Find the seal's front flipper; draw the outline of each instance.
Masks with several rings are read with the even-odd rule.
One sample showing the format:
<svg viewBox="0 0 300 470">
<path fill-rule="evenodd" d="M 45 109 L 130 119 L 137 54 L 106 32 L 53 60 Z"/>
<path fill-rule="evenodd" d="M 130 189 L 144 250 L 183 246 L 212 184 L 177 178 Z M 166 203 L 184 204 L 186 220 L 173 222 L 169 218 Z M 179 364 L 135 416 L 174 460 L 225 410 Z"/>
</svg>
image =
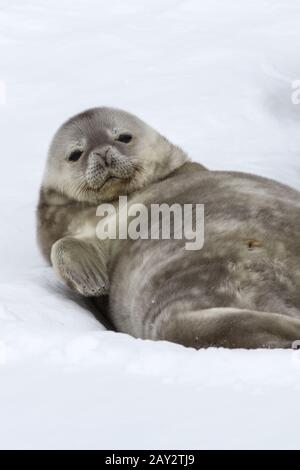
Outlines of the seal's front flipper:
<svg viewBox="0 0 300 470">
<path fill-rule="evenodd" d="M 59 240 L 52 246 L 51 255 L 51 260 L 54 270 L 64 283 L 82 295 L 89 297 L 101 296 L 108 294 L 109 282 L 104 251 L 101 248 L 101 242 L 95 242 L 87 240 L 83 240 L 70 237 L 66 237 Z"/>
</svg>

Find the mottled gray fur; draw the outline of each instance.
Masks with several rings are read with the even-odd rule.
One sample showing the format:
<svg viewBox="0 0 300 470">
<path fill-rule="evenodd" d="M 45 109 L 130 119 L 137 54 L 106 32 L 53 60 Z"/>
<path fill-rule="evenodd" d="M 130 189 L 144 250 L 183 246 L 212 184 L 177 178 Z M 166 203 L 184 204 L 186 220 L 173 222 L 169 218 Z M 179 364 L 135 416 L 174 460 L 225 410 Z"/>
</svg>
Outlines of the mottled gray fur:
<svg viewBox="0 0 300 470">
<path fill-rule="evenodd" d="M 108 317 L 117 330 L 140 338 L 171 341 L 197 348 L 213 346 L 252 348 L 288 348 L 294 340 L 300 339 L 300 192 L 268 179 L 243 173 L 209 171 L 200 165 L 190 162 L 186 154 L 142 121 L 126 112 L 108 108 L 95 108 L 72 118 L 59 129 L 51 144 L 38 207 L 38 237 L 41 250 L 63 282 L 84 296 L 98 297 L 109 293 Z M 147 206 L 153 203 L 205 204 L 205 242 L 202 251 L 188 251 L 184 249 L 185 240 L 112 240 L 100 241 L 96 236 L 96 207 L 100 202 L 113 201 L 127 193 L 130 203 L 143 203 Z M 130 142 L 120 142 L 120 136 L 133 136 Z M 73 162 L 75 151 L 81 157 Z"/>
</svg>

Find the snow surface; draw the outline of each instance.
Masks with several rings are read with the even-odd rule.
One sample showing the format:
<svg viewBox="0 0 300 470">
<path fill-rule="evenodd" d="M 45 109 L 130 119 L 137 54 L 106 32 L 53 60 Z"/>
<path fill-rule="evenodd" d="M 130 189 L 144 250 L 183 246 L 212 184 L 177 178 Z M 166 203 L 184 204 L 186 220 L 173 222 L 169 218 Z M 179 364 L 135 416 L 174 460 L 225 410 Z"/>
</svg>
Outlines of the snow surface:
<svg viewBox="0 0 300 470">
<path fill-rule="evenodd" d="M 78 301 L 60 285 L 39 254 L 35 242 L 35 205 L 49 141 L 62 121 L 83 109 L 99 105 L 110 105 L 126 109 L 140 116 L 189 152 L 192 157 L 213 169 L 232 169 L 253 172 L 275 178 L 299 188 L 300 174 L 300 107 L 291 102 L 292 82 L 300 78 L 300 0 L 256 0 L 244 2 L 231 0 L 96 0 L 0 0 L 0 91 L 6 88 L 6 100 L 0 99 L 1 152 L 0 343 L 0 448 L 7 448 L 300 448 L 300 353 L 293 351 L 255 351 L 212 349 L 197 352 L 173 344 L 136 340 L 128 336 L 106 331 Z"/>
</svg>

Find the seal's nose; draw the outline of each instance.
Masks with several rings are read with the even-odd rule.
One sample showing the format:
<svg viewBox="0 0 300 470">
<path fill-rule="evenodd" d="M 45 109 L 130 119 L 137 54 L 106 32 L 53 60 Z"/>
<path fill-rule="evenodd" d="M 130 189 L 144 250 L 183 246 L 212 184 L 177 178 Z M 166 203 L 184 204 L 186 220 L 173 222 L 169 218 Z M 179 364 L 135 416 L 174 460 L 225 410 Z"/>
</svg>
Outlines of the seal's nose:
<svg viewBox="0 0 300 470">
<path fill-rule="evenodd" d="M 110 167 L 112 162 L 112 151 L 111 147 L 106 147 L 102 149 L 98 149 L 92 152 L 92 155 L 95 157 L 93 158 L 98 157 L 101 162 L 107 167 Z"/>
</svg>

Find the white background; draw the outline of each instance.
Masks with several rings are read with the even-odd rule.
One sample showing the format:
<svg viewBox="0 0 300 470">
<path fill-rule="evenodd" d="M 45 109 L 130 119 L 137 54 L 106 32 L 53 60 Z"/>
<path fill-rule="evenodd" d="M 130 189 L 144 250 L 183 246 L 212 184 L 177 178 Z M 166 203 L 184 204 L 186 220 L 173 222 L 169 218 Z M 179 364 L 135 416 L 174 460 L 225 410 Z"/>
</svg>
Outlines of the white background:
<svg viewBox="0 0 300 470">
<path fill-rule="evenodd" d="M 300 353 L 289 351 L 234 351 L 212 349 L 198 352 L 172 344 L 136 340 L 125 335 L 107 332 L 57 281 L 38 253 L 35 240 L 35 208 L 49 141 L 59 125 L 70 116 L 89 107 L 109 105 L 126 109 L 136 114 L 188 151 L 191 157 L 213 169 L 231 169 L 253 172 L 271 177 L 300 188 L 300 105 L 291 104 L 292 82 L 300 78 L 300 0 L 217 1 L 179 0 L 0 0 L 0 80 L 5 83 L 6 99 L 0 102 L 1 155 L 0 176 L 0 448 L 300 448 Z"/>
</svg>

